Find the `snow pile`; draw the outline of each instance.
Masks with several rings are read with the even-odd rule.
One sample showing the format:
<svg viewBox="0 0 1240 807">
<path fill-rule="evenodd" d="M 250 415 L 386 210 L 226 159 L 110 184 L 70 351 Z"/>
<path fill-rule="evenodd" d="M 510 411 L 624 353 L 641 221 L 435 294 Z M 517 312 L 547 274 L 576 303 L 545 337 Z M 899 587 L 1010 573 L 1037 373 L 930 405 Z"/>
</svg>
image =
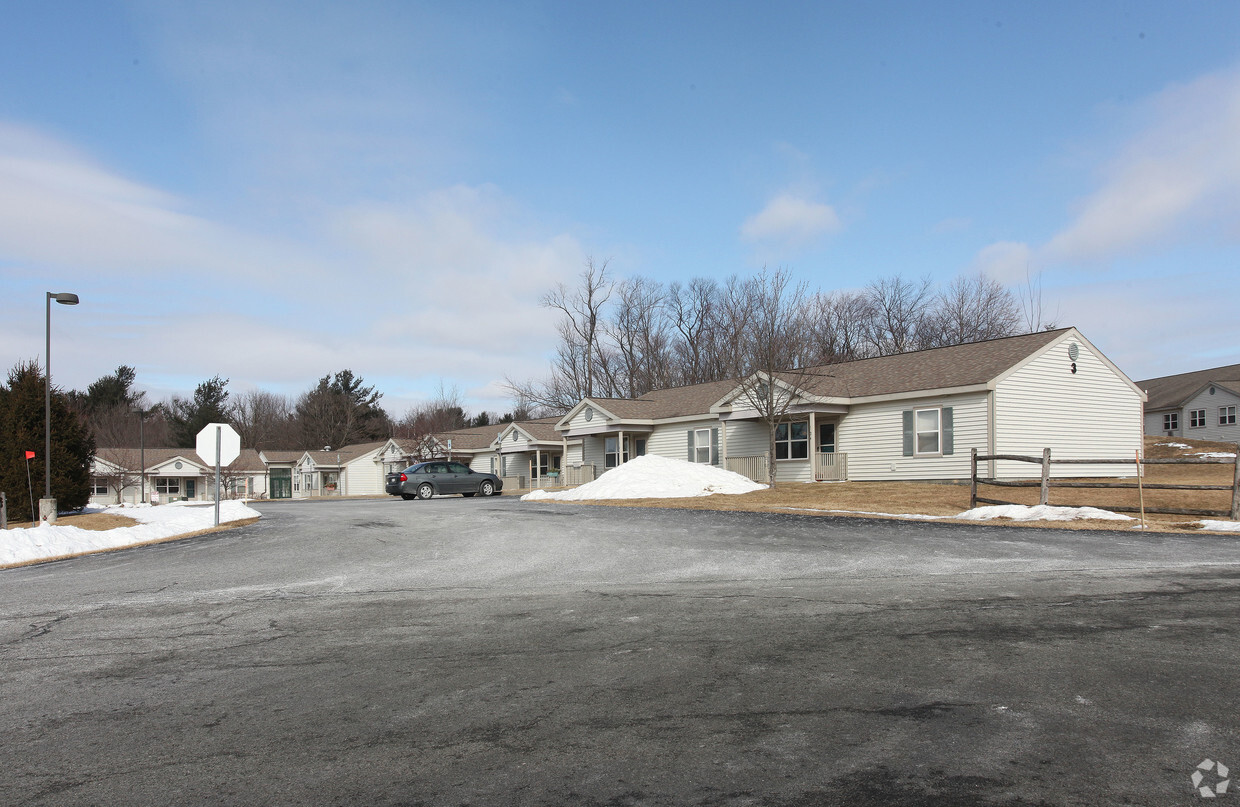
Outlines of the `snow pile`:
<svg viewBox="0 0 1240 807">
<path fill-rule="evenodd" d="M 104 531 L 85 530 L 74 526 L 41 524 L 29 528 L 0 531 L 0 566 L 20 563 L 41 559 L 74 555 L 144 543 L 208 529 L 214 526 L 214 502 L 207 504 L 173 503 L 156 507 L 149 505 L 133 505 L 104 508 L 90 507 L 85 512 L 100 512 L 126 516 L 142 523 L 131 527 L 122 527 Z M 220 506 L 220 523 L 260 517 L 260 513 L 239 501 L 221 501 Z"/>
<path fill-rule="evenodd" d="M 1232 452 L 1197 452 L 1191 456 L 1194 456 L 1204 458 L 1233 459 L 1236 457 L 1236 453 Z"/>
<path fill-rule="evenodd" d="M 1199 522 L 1203 530 L 1212 531 L 1235 532 L 1240 532 L 1240 522 L 1230 521 L 1208 520 L 1203 520 Z"/>
<path fill-rule="evenodd" d="M 575 488 L 552 493 L 538 489 L 521 497 L 523 501 L 556 500 L 566 501 L 651 498 L 678 498 L 708 496 L 714 494 L 742 494 L 767 488 L 742 475 L 713 466 L 644 454 L 602 474 L 598 479 Z"/>
<path fill-rule="evenodd" d="M 1157 444 L 1158 446 L 1162 446 L 1180 449 L 1189 449 L 1192 447 L 1184 443 L 1174 442 L 1162 442 Z"/>
<path fill-rule="evenodd" d="M 984 520 L 1004 518 L 1016 521 L 1066 521 L 1087 519 L 1100 520 L 1131 521 L 1132 517 L 1092 507 L 1062 507 L 1046 505 L 1033 506 L 1013 505 L 1000 505 L 975 508 L 959 514 L 957 518 L 971 520 Z"/>
</svg>

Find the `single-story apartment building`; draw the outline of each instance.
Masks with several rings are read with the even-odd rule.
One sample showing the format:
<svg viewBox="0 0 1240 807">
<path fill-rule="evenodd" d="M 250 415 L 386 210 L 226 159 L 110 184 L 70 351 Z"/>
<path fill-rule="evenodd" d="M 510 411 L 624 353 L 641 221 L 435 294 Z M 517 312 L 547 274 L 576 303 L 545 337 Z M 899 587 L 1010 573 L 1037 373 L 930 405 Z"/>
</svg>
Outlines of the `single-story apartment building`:
<svg viewBox="0 0 1240 807">
<path fill-rule="evenodd" d="M 1143 392 L 1074 327 L 1005 338 L 821 366 L 762 378 L 725 381 L 654 391 L 635 399 L 585 398 L 555 423 L 555 430 L 567 443 L 565 463 L 594 466 L 601 472 L 646 453 L 717 465 L 765 482 L 770 461 L 775 461 L 778 481 L 849 480 L 940 480 L 969 478 L 971 448 L 982 454 L 1040 455 L 1045 447 L 1060 459 L 1125 458 L 1142 449 Z M 777 427 L 772 460 L 770 432 L 752 398 L 762 383 L 778 386 L 785 414 Z M 1108 476 L 1134 473 L 1131 465 L 1052 466 L 1055 476 Z M 1026 478 L 1037 475 L 1032 466 L 1010 461 L 991 461 L 981 472 L 995 478 Z"/>
<path fill-rule="evenodd" d="M 126 503 L 214 500 L 215 468 L 202 461 L 193 449 L 149 447 L 145 448 L 98 448 L 91 464 L 92 488 L 91 503 L 104 505 Z M 221 485 L 225 498 L 262 497 L 268 494 L 266 465 L 257 452 L 245 448 L 233 463 L 221 468 Z"/>
</svg>

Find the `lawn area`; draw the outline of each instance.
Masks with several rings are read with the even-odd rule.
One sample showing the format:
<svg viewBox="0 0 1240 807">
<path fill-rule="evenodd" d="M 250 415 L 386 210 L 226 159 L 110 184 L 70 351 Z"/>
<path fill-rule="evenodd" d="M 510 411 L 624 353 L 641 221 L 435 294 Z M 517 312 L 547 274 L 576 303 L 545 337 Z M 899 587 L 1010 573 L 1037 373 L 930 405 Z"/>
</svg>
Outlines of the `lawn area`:
<svg viewBox="0 0 1240 807">
<path fill-rule="evenodd" d="M 595 502 L 612 506 L 663 507 L 686 509 L 775 512 L 793 510 L 830 516 L 832 511 L 896 516 L 910 514 L 951 518 L 969 509 L 970 491 L 967 479 L 961 482 L 928 483 L 906 482 L 776 483 L 776 487 L 741 495 L 720 495 L 688 499 L 641 499 Z M 1235 465 L 1229 462 L 1205 465 L 1146 465 L 1145 483 L 1232 485 Z M 1116 506 L 1138 506 L 1139 492 L 1134 489 L 1111 490 L 1051 488 L 1049 504 L 1061 506 L 1089 506 L 1105 509 Z M 1227 511 L 1231 504 L 1231 490 L 1223 491 L 1144 491 L 1146 507 L 1170 507 Z M 1236 453 L 1235 444 L 1147 436 L 1145 446 L 1147 458 L 1191 457 L 1200 452 Z M 979 496 L 1028 505 L 1038 505 L 1039 487 L 1017 488 L 980 486 Z M 1009 522 L 1014 524 L 1073 529 L 1127 529 L 1139 522 L 1080 520 L 1068 522 Z M 1169 515 L 1146 515 L 1150 529 L 1172 531 L 1199 529 L 1197 516 Z M 1030 465 L 1032 478 L 1038 478 L 1038 466 Z M 1111 480 L 1132 483 L 1135 478 Z"/>
</svg>

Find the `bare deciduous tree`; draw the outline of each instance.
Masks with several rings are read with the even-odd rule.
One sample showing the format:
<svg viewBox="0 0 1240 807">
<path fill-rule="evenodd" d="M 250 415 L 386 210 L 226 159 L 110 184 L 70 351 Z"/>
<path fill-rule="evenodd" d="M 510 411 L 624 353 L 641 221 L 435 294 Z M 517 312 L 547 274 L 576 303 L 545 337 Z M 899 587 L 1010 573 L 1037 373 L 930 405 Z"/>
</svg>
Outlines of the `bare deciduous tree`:
<svg viewBox="0 0 1240 807">
<path fill-rule="evenodd" d="M 594 396 L 594 369 L 602 323 L 602 311 L 612 292 L 613 284 L 607 273 L 608 260 L 597 266 L 592 258 L 588 258 L 586 269 L 580 274 L 581 282 L 578 288 L 570 290 L 562 282 L 541 299 L 542 306 L 562 311 L 567 330 L 562 330 L 561 336 L 571 336 L 574 343 L 580 346 L 582 367 L 576 375 L 578 381 L 582 386 L 577 399 Z"/>
</svg>

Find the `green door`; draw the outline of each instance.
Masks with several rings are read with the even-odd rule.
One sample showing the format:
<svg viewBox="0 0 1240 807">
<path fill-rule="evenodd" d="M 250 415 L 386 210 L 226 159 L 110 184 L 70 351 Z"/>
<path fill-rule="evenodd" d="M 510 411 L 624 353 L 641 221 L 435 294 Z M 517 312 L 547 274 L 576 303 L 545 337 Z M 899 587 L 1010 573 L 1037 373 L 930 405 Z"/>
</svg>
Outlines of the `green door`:
<svg viewBox="0 0 1240 807">
<path fill-rule="evenodd" d="M 292 499 L 292 469 L 272 469 L 270 479 L 271 485 L 270 498 L 275 499 Z"/>
<path fill-rule="evenodd" d="M 196 487 L 195 480 L 187 479 L 185 485 L 186 498 L 189 500 L 194 500 L 195 498 Z"/>
</svg>

